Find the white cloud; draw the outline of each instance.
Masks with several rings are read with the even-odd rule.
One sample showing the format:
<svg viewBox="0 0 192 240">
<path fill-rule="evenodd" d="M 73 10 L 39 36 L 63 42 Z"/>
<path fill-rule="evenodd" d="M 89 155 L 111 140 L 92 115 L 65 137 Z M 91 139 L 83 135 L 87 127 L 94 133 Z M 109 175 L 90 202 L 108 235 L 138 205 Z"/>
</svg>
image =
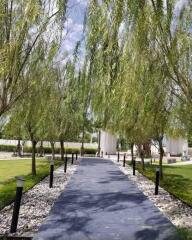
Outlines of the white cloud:
<svg viewBox="0 0 192 240">
<path fill-rule="evenodd" d="M 88 4 L 88 0 L 76 0 L 76 2 L 84 6 L 87 6 Z"/>
<path fill-rule="evenodd" d="M 61 49 L 60 50 L 60 54 L 63 54 L 63 52 L 68 52 L 69 55 L 72 54 L 73 51 L 75 47 L 77 42 L 82 38 L 83 30 L 83 24 L 78 23 L 73 21 L 73 19 L 72 18 L 68 18 L 65 23 L 65 29 L 64 33 L 65 37 L 62 43 Z"/>
</svg>

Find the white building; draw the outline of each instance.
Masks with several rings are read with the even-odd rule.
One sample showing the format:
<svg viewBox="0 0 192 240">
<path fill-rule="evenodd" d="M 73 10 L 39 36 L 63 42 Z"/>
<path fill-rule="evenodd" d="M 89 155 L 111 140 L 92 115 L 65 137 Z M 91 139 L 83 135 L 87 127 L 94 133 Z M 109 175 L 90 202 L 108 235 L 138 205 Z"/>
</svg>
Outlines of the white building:
<svg viewBox="0 0 192 240">
<path fill-rule="evenodd" d="M 177 138 L 173 138 L 167 137 L 166 140 L 166 146 L 165 144 L 166 151 L 165 151 L 168 156 L 168 154 L 172 155 L 176 155 L 174 156 L 180 155 L 185 156 L 183 155 L 188 155 L 188 143 L 187 139 L 181 138 L 182 137 Z"/>
<path fill-rule="evenodd" d="M 168 137 L 164 137 L 163 142 L 164 151 L 167 156 L 180 156 L 180 155 L 184 156 L 188 155 L 188 143 L 187 139 L 181 138 L 183 137 L 174 138 Z M 152 155 L 154 154 L 158 154 L 158 146 L 156 147 L 152 145 L 151 148 Z"/>
<path fill-rule="evenodd" d="M 101 130 L 100 140 L 100 144 L 101 152 L 103 152 L 103 154 L 114 154 L 116 153 L 117 137 L 108 132 Z"/>
<path fill-rule="evenodd" d="M 163 141 L 163 144 L 165 153 L 167 156 L 172 155 L 177 156 L 181 155 L 184 156 L 188 155 L 188 140 L 181 137 L 175 138 L 165 137 Z M 103 152 L 105 154 L 114 154 L 116 153 L 117 141 L 117 137 L 114 135 L 108 132 L 102 130 L 101 133 L 100 140 L 100 144 L 101 152 Z M 151 149 L 152 154 L 158 154 L 158 146 L 154 147 L 152 144 Z M 134 147 L 135 153 L 136 151 L 136 147 Z"/>
</svg>

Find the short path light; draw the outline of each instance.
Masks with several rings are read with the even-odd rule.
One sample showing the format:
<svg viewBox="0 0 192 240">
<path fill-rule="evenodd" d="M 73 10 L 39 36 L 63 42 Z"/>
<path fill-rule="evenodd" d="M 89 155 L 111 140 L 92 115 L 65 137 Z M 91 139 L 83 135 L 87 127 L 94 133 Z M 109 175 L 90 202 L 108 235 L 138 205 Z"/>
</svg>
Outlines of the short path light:
<svg viewBox="0 0 192 240">
<path fill-rule="evenodd" d="M 133 175 L 135 176 L 136 162 L 136 157 L 133 157 Z"/>
<path fill-rule="evenodd" d="M 120 155 L 118 150 L 117 161 L 118 163 L 120 159 Z"/>
<path fill-rule="evenodd" d="M 125 167 L 126 161 L 126 154 L 124 154 L 123 165 L 123 167 Z"/>
<path fill-rule="evenodd" d="M 74 160 L 74 153 L 72 151 L 72 159 L 71 163 L 73 166 Z"/>
<path fill-rule="evenodd" d="M 65 174 L 67 171 L 67 166 L 68 158 L 69 157 L 65 156 L 64 169 Z"/>
<path fill-rule="evenodd" d="M 50 175 L 49 188 L 52 188 L 53 186 L 53 179 L 54 165 L 54 161 L 53 158 L 50 162 Z"/>
<path fill-rule="evenodd" d="M 25 180 L 24 179 L 22 176 L 17 176 L 16 179 L 17 188 L 16 189 L 16 196 L 14 204 L 12 219 L 10 233 L 15 233 L 17 231 L 17 227 L 19 214 L 20 207 L 22 195 L 23 188 Z"/>
<path fill-rule="evenodd" d="M 156 175 L 155 188 L 155 195 L 158 195 L 159 183 L 159 178 L 160 168 L 158 168 L 160 167 L 156 168 Z"/>
<path fill-rule="evenodd" d="M 76 161 L 78 158 L 78 153 L 76 151 Z"/>
</svg>

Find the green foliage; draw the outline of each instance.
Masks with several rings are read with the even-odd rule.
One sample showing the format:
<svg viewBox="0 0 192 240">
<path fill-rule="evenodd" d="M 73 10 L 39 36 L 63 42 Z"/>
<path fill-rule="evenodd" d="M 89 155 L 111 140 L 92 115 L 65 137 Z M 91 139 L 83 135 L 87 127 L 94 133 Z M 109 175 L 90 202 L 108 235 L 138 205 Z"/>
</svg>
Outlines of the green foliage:
<svg viewBox="0 0 192 240">
<path fill-rule="evenodd" d="M 87 29 L 86 61 L 89 61 L 89 65 L 88 72 L 92 81 L 92 85 L 93 93 L 91 103 L 95 118 L 100 122 L 103 128 L 117 135 L 125 137 L 130 144 L 137 144 L 142 149 L 145 143 L 152 140 L 158 143 L 160 153 L 160 165 L 162 169 L 163 150 L 162 143 L 163 137 L 166 135 L 177 137 L 181 136 L 185 137 L 190 130 L 191 108 L 191 100 L 188 95 L 192 88 L 190 72 L 191 72 L 191 31 L 188 22 L 192 20 L 190 15 L 191 3 L 189 6 L 183 5 L 183 9 L 175 15 L 174 12 L 176 8 L 174 1 L 151 0 L 149 1 L 110 1 L 90 1 L 88 12 Z M 188 115 L 187 120 L 183 119 L 182 114 Z"/>
<path fill-rule="evenodd" d="M 0 151 L 3 152 L 3 151 L 6 152 L 15 152 L 17 148 L 17 146 L 11 145 L 0 145 Z"/>
<path fill-rule="evenodd" d="M 45 39 L 45 35 L 49 36 L 49 43 L 57 41 L 60 34 L 61 26 L 63 26 L 64 17 L 66 12 L 67 0 L 59 0 L 55 1 L 51 0 L 40 1 L 36 0 L 32 1 L 2 0 L 0 3 L 0 56 L 1 54 L 0 63 L 0 83 L 1 87 L 0 96 L 0 116 L 7 111 L 24 95 L 27 88 L 33 85 L 33 81 L 28 76 L 28 71 L 32 66 L 37 65 L 37 61 L 41 60 L 42 54 L 41 56 L 42 43 Z M 49 44 L 47 39 L 47 50 Z M 54 8 L 55 12 L 52 12 Z"/>
<path fill-rule="evenodd" d="M 191 206 L 192 206 L 192 174 L 191 176 L 192 166 L 190 165 L 184 165 L 180 166 L 164 166 L 164 176 L 163 180 L 160 181 L 160 185 L 166 190 L 184 202 Z M 145 176 L 153 181 L 155 181 L 155 171 L 156 165 L 152 165 L 146 166 L 145 170 L 143 171 L 139 163 L 136 168 Z"/>
<path fill-rule="evenodd" d="M 1 151 L 4 152 L 2 151 L 9 152 L 15 152 L 17 150 L 17 146 L 11 145 L 0 145 L 0 153 Z M 68 154 L 74 153 L 78 153 L 80 152 L 80 148 L 75 148 L 65 147 L 65 152 Z M 93 148 L 86 148 L 84 149 L 85 153 L 85 154 L 89 154 L 94 155 L 96 154 L 97 149 Z M 51 154 L 52 152 L 51 147 L 43 147 L 43 150 L 45 154 Z M 30 153 L 32 152 L 32 148 L 30 147 L 24 146 L 24 153 Z M 60 154 L 60 148 L 55 148 L 55 152 L 56 154 Z M 40 147 L 37 147 L 37 153 L 41 152 L 40 151 Z"/>
<path fill-rule="evenodd" d="M 181 239 L 182 240 L 192 240 L 192 230 L 190 229 L 184 228 L 178 227 L 180 228 L 177 228 L 179 235 Z"/>
</svg>

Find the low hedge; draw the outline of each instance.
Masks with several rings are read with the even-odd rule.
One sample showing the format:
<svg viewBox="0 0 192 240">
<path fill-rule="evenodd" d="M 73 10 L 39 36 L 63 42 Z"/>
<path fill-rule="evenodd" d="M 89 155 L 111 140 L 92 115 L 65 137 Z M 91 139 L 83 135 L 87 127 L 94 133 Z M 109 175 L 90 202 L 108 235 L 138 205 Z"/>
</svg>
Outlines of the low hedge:
<svg viewBox="0 0 192 240">
<path fill-rule="evenodd" d="M 10 145 L 0 145 L 0 151 L 3 152 L 1 151 L 8 152 L 12 152 L 16 151 L 17 147 L 18 146 Z"/>
<path fill-rule="evenodd" d="M 0 151 L 9 152 L 16 152 L 17 150 L 17 146 L 11 145 L 0 145 Z M 71 152 L 78 153 L 79 155 L 80 151 L 80 148 L 71 148 L 67 147 L 66 146 L 65 151 L 68 154 L 73 153 Z M 84 151 L 85 154 L 93 154 L 95 155 L 97 151 L 97 149 L 93 148 L 85 148 Z M 52 150 L 51 151 L 51 147 L 43 147 L 43 150 L 45 154 L 51 154 Z M 24 153 L 30 153 L 32 152 L 32 148 L 30 147 L 24 147 Z M 55 148 L 55 152 L 56 154 L 60 154 L 60 148 Z M 40 153 L 40 147 L 37 147 L 37 153 Z"/>
</svg>

